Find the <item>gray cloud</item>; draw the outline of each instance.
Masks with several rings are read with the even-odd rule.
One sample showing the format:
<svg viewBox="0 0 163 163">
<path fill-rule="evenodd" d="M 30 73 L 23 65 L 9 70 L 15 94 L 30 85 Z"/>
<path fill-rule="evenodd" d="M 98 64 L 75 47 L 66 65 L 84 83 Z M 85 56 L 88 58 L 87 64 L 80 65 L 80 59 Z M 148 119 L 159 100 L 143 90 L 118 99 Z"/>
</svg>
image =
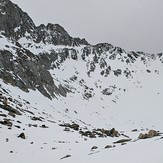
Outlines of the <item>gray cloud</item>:
<svg viewBox="0 0 163 163">
<path fill-rule="evenodd" d="M 28 1 L 30 0 L 11 0 L 18 4 L 22 9 L 28 13 L 37 25 L 42 23 L 46 24 L 49 22 L 53 23 L 57 23 L 61 25 L 68 31 L 70 35 L 77 37 L 85 37 L 90 43 L 94 44 L 102 42 L 107 42 L 112 44 L 116 46 L 119 46 L 127 50 L 145 51 L 151 53 L 163 52 L 163 0 L 48 0 L 44 1 L 36 0 Z"/>
</svg>

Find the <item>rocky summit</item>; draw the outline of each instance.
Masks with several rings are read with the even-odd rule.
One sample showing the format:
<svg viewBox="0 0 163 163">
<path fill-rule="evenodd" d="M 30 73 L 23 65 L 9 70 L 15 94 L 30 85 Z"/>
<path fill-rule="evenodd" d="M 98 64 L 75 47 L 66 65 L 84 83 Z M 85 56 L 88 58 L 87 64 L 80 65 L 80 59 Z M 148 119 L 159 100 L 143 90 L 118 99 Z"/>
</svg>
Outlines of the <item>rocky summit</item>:
<svg viewBox="0 0 163 163">
<path fill-rule="evenodd" d="M 163 123 L 162 117 L 163 71 L 163 53 L 153 54 L 142 52 L 127 51 L 121 47 L 116 47 L 109 43 L 99 43 L 93 46 L 84 39 L 71 37 L 65 29 L 58 24 L 49 23 L 36 26 L 32 19 L 17 5 L 8 0 L 0 0 L 0 144 L 1 162 L 6 163 L 11 161 L 16 163 L 22 162 L 29 163 L 41 162 L 39 163 L 65 161 L 73 163 L 80 162 L 87 162 L 92 163 L 101 162 L 105 163 L 111 161 L 117 163 L 121 161 L 126 163 L 133 162 L 133 157 L 136 162 L 153 161 L 160 163 L 163 161 L 160 152 L 163 147 L 162 139 Z"/>
</svg>

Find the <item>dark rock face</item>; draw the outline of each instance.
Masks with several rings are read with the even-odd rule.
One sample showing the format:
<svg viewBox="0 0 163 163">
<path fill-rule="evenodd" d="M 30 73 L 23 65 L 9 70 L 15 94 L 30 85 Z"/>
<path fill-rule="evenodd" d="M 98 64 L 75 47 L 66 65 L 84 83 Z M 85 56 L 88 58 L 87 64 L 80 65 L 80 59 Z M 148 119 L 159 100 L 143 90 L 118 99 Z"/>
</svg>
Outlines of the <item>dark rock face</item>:
<svg viewBox="0 0 163 163">
<path fill-rule="evenodd" d="M 37 61 L 37 57 L 34 61 L 34 55 L 26 51 L 25 52 L 21 51 L 18 51 L 18 57 L 14 58 L 13 54 L 11 52 L 4 50 L 6 51 L 0 51 L 0 67 L 1 69 L 0 74 L 0 78 L 4 80 L 4 81 L 20 88 L 24 91 L 28 92 L 30 88 L 34 90 L 37 89 L 44 95 L 49 98 L 51 98 L 50 96 L 55 97 L 54 92 L 56 92 L 56 94 L 59 94 L 59 88 L 56 87 L 53 81 L 52 77 L 47 69 L 43 67 L 39 61 Z"/>
<path fill-rule="evenodd" d="M 61 95 L 65 97 L 66 97 L 67 92 L 70 92 L 70 90 L 61 84 L 57 87 L 54 82 L 52 77 L 49 71 L 50 69 L 59 68 L 60 64 L 64 62 L 69 57 L 77 59 L 77 54 L 76 50 L 64 48 L 61 52 L 58 53 L 54 51 L 48 54 L 49 53 L 43 53 L 39 55 L 35 55 L 29 51 L 25 49 L 21 49 L 17 48 L 14 50 L 16 51 L 16 55 L 11 52 L 7 50 L 0 50 L 0 77 L 4 82 L 9 83 L 20 88 L 21 89 L 26 92 L 29 92 L 29 89 L 36 90 L 36 89 L 40 91 L 43 95 L 49 98 L 57 97 L 55 96 L 57 95 Z"/>
<path fill-rule="evenodd" d="M 88 43 L 85 39 L 75 38 L 70 37 L 70 36 L 64 28 L 58 24 L 54 24 L 48 23 L 50 24 L 46 24 L 48 25 L 46 26 L 42 24 L 36 28 L 37 30 L 38 35 L 37 42 L 43 41 L 45 43 L 57 45 L 62 45 L 75 46 L 84 45 L 88 45 Z"/>
<path fill-rule="evenodd" d="M 19 38 L 24 36 L 25 32 L 28 32 L 31 33 L 33 29 L 34 31 L 35 25 L 32 20 L 28 15 L 28 14 L 24 12 L 16 5 L 11 2 L 12 1 L 6 0 L 0 0 L 0 30 L 4 31 L 4 35 L 8 37 L 13 37 L 11 38 L 19 39 Z"/>
</svg>

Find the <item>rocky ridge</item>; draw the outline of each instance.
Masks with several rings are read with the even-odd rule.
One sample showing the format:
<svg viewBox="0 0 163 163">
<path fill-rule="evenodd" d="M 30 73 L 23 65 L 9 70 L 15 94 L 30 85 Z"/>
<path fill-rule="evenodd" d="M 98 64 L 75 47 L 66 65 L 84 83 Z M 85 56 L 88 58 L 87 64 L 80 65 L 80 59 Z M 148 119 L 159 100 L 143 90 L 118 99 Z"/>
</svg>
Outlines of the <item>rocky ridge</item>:
<svg viewBox="0 0 163 163">
<path fill-rule="evenodd" d="M 83 44 L 85 45 L 89 44 L 83 39 L 75 38 L 70 37 L 68 33 L 64 29 L 64 28 L 57 24 L 48 24 L 47 26 L 43 25 L 36 27 L 34 23 L 27 13 L 23 12 L 19 7 L 8 0 L 0 0 L 0 20 L 1 42 L 3 42 L 4 36 L 10 41 L 12 45 L 11 49 L 14 50 L 14 54 L 8 49 L 11 48 L 7 45 L 5 45 L 5 48 L 0 50 L 0 65 L 1 71 L 0 75 L 2 79 L 6 82 L 18 87 L 25 91 L 28 91 L 28 89 L 34 89 L 32 90 L 38 89 L 41 93 L 49 98 L 55 97 L 54 92 L 56 94 L 60 94 L 64 96 L 66 95 L 67 90 L 62 87 L 58 88 L 56 87 L 50 74 L 47 68 L 43 66 L 39 59 L 42 61 L 45 59 L 43 57 L 38 57 L 27 49 L 23 48 L 19 42 L 20 39 L 24 37 L 28 40 L 31 40 L 37 43 L 43 42 L 45 44 L 61 45 L 78 46 Z M 51 64 L 46 62 L 45 64 L 47 65 Z M 55 61 L 56 56 L 53 56 Z"/>
<path fill-rule="evenodd" d="M 0 29 L 6 37 L 8 37 L 16 40 L 17 41 L 21 38 L 26 36 L 28 39 L 32 39 L 34 42 L 38 43 L 42 41 L 47 44 L 62 45 L 77 46 L 82 45 L 86 45 L 89 43 L 84 39 L 76 38 L 72 38 L 65 30 L 63 27 L 57 24 L 52 24 L 50 23 L 46 25 L 46 26 L 42 24 L 38 27 L 34 24 L 33 20 L 29 17 L 27 13 L 23 12 L 16 4 L 14 4 L 9 0 L 1 0 L 0 3 L 1 3 L 0 8 Z M 28 34 L 28 36 L 25 35 Z"/>
</svg>

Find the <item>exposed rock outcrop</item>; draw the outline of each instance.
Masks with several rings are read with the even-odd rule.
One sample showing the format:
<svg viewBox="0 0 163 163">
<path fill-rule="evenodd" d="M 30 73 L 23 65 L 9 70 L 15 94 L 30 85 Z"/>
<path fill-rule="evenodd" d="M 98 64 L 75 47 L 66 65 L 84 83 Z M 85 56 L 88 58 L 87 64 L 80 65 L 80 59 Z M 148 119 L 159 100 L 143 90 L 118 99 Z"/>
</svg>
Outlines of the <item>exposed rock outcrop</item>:
<svg viewBox="0 0 163 163">
<path fill-rule="evenodd" d="M 29 17 L 27 13 L 23 12 L 18 6 L 14 4 L 9 0 L 0 0 L 0 31 L 3 31 L 3 34 L 8 37 L 13 38 L 17 40 L 25 35 L 26 32 L 31 33 L 36 28 L 34 23 L 30 17 Z"/>
<path fill-rule="evenodd" d="M 119 143 L 123 143 L 131 141 L 131 139 L 123 139 L 119 140 L 113 143 L 115 144 Z"/>
<path fill-rule="evenodd" d="M 11 127 L 12 125 L 12 121 L 11 123 L 10 119 L 6 119 L 6 118 L 2 121 L 0 121 L 0 124 L 5 125 Z"/>
<path fill-rule="evenodd" d="M 80 126 L 78 124 L 74 123 L 70 124 L 71 123 L 64 123 L 66 124 L 61 124 L 59 125 L 66 128 L 70 128 L 78 131 Z"/>
<path fill-rule="evenodd" d="M 14 114 L 18 115 L 22 115 L 20 111 L 8 105 L 1 105 L 0 103 L 0 107 L 5 110 L 9 112 L 11 116 L 12 115 Z"/>
<path fill-rule="evenodd" d="M 42 42 L 45 44 L 72 46 L 88 45 L 88 43 L 85 39 L 75 38 L 71 37 L 65 30 L 63 27 L 57 24 L 48 24 L 47 26 L 43 25 L 36 27 L 34 23 L 27 13 L 23 12 L 16 4 L 14 4 L 9 0 L 0 0 L 0 33 L 8 38 L 15 46 L 13 49 L 14 53 L 9 50 L 0 50 L 0 77 L 4 82 L 9 83 L 13 85 L 18 87 L 24 91 L 28 92 L 30 89 L 34 90 L 38 90 L 45 96 L 51 99 L 57 95 L 65 96 L 69 90 L 65 87 L 61 85 L 58 87 L 56 86 L 50 73 L 49 72 L 49 68 L 56 68 L 58 65 L 51 66 L 53 61 L 54 63 L 60 53 L 56 55 L 55 50 L 49 54 L 43 54 L 43 53 L 38 56 L 26 49 L 22 47 L 20 43 L 19 44 L 19 39 L 24 37 L 28 40 L 30 40 L 36 43 Z M 67 55 L 68 50 L 63 49 L 60 61 L 65 60 L 65 56 Z M 6 47 L 9 48 L 9 46 Z"/>
<path fill-rule="evenodd" d="M 36 28 L 37 32 L 37 42 L 41 42 L 41 41 L 46 44 L 62 45 L 75 46 L 84 45 L 88 45 L 88 42 L 84 39 L 76 38 L 72 38 L 63 27 L 58 24 L 54 24 L 48 23 L 46 26 L 42 24 Z"/>
<path fill-rule="evenodd" d="M 138 135 L 138 139 L 143 139 L 152 138 L 156 136 L 159 136 L 161 134 L 157 131 L 153 130 L 149 130 L 149 132 L 144 134 L 142 133 L 140 133 L 139 137 Z"/>
<path fill-rule="evenodd" d="M 119 137 L 120 135 L 118 131 L 113 128 L 111 130 L 101 129 L 93 129 L 93 131 L 82 131 L 82 129 L 79 133 L 84 136 L 92 138 L 96 138 L 97 136 L 100 137 L 108 137 L 106 136 L 113 137 Z"/>
</svg>

